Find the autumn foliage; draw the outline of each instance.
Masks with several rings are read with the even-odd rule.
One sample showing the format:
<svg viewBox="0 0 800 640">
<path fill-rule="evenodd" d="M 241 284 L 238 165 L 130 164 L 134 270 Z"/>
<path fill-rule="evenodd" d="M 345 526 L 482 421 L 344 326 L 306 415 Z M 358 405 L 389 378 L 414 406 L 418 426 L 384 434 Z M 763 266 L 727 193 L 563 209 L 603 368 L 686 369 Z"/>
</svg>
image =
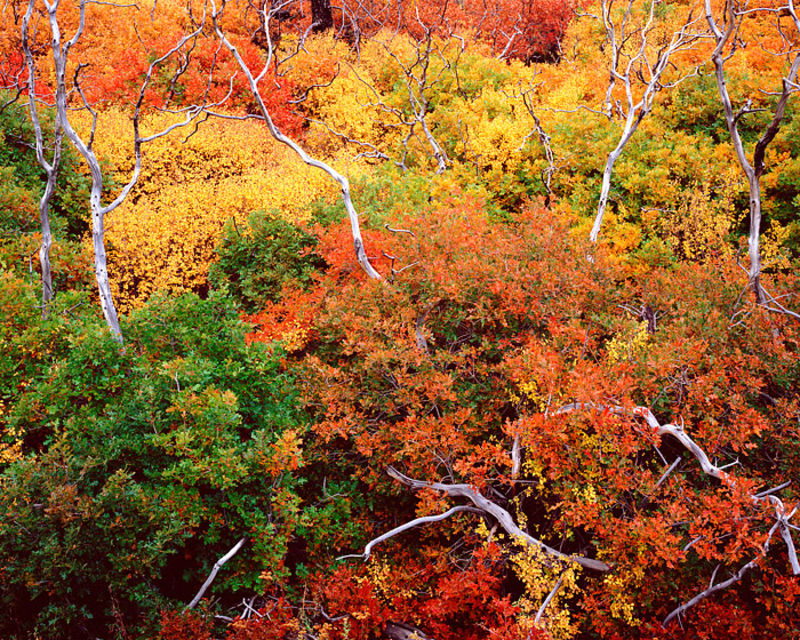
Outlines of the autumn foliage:
<svg viewBox="0 0 800 640">
<path fill-rule="evenodd" d="M 43 315 L 37 281 L 43 172 L 36 157 L 18 23 L 28 3 L 7 2 L 0 30 L 0 490 L 0 604 L 0 636 L 11 639 L 111 637 L 174 640 L 371 640 L 406 633 L 439 640 L 793 638 L 800 627 L 800 585 L 796 558 L 800 453 L 800 326 L 797 321 L 800 179 L 800 119 L 794 95 L 767 151 L 763 176 L 762 279 L 775 304 L 759 304 L 747 290 L 748 191 L 721 113 L 708 33 L 671 59 L 650 109 L 617 162 L 599 243 L 588 242 L 605 161 L 624 127 L 621 104 L 644 91 L 645 74 L 609 77 L 636 53 L 630 40 L 615 53 L 596 3 L 542 0 L 348 1 L 332 6 L 333 29 L 316 31 L 311 2 L 271 3 L 266 25 L 257 5 L 162 1 L 144 7 L 85 3 L 85 33 L 69 55 L 69 121 L 92 145 L 104 172 L 104 202 L 114 199 L 134 171 L 132 107 L 150 70 L 137 124 L 145 137 L 192 117 L 192 124 L 144 144 L 138 182 L 104 221 L 111 290 L 122 315 L 123 348 L 100 317 L 93 283 L 88 170 L 66 142 L 52 210 L 54 298 Z M 764 134 L 799 40 L 789 11 L 749 9 L 725 67 L 743 139 L 751 146 Z M 221 42 L 215 23 L 258 79 L 257 89 L 278 131 L 348 179 L 366 255 L 382 278 L 369 279 L 354 255 L 353 223 L 340 200 L 343 186 L 272 133 L 236 59 Z M 692 9 L 685 2 L 637 2 L 610 9 L 615 21 L 627 15 L 650 38 L 642 48 L 654 60 Z M 35 2 L 33 51 L 45 146 L 50 150 L 57 132 L 46 7 Z M 58 5 L 58 18 L 67 37 L 78 29 L 80 3 Z M 195 35 L 156 65 L 188 32 Z M 186 607 L 212 577 L 197 606 Z"/>
</svg>

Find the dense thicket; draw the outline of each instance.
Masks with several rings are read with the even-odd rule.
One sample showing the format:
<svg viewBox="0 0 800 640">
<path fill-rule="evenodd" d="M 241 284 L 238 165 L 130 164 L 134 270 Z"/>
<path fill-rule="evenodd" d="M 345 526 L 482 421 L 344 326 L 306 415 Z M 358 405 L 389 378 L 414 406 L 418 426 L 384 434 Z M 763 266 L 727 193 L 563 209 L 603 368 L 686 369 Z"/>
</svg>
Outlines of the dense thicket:
<svg viewBox="0 0 800 640">
<path fill-rule="evenodd" d="M 66 38 L 76 31 L 82 5 L 86 32 L 71 51 L 68 118 L 86 140 L 91 130 L 110 202 L 134 170 L 131 100 L 142 95 L 138 120 L 142 137 L 190 118 L 189 126 L 143 144 L 141 175 L 123 203 L 105 216 L 110 290 L 121 313 L 121 336 L 109 331 L 98 306 L 90 233 L 90 176 L 77 151 L 65 140 L 52 215 L 54 299 L 43 315 L 37 255 L 41 238 L 37 205 L 45 185 L 26 102 L 32 97 L 19 34 L 27 3 L 8 2 L 0 36 L 0 241 L 0 604 L 0 635 L 7 638 L 161 638 L 168 640 L 395 637 L 415 631 L 430 638 L 792 638 L 800 628 L 800 569 L 795 550 L 800 459 L 800 378 L 797 259 L 800 248 L 800 127 L 790 79 L 798 36 L 792 5 L 705 5 L 738 25 L 723 62 L 740 138 L 751 160 L 786 92 L 786 110 L 766 148 L 760 182 L 764 220 L 758 231 L 762 296 L 752 287 L 752 199 L 713 75 L 714 36 L 687 4 L 525 3 L 346 3 L 333 9 L 331 30 L 312 29 L 310 4 L 260 7 L 229 5 L 210 22 L 211 4 L 163 2 L 136 9 L 91 3 L 57 8 Z M 33 63 L 46 148 L 59 126 L 46 11 L 33 2 Z M 336 181 L 272 138 L 263 112 L 293 141 L 349 179 L 367 258 L 382 278 L 369 278 L 353 254 L 354 231 Z M 645 94 L 672 36 L 689 23 L 687 45 L 675 50 L 611 172 L 607 159 L 619 143 L 634 101 Z M 589 240 L 605 176 L 611 182 L 599 242 Z M 250 72 L 269 62 L 254 94 L 223 36 Z M 152 70 L 152 83 L 137 92 L 151 65 L 194 29 L 195 35 Z"/>
</svg>

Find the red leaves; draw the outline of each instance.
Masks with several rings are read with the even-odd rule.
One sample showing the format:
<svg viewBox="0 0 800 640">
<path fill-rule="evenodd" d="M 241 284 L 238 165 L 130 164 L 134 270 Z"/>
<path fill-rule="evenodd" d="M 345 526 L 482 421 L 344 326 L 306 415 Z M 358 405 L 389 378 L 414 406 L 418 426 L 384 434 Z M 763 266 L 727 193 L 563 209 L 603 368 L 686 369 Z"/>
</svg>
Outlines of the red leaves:
<svg viewBox="0 0 800 640">
<path fill-rule="evenodd" d="M 211 625 L 209 620 L 202 615 L 193 611 L 182 612 L 172 611 L 165 611 L 162 615 L 161 624 L 159 632 L 159 640 L 211 640 Z"/>
<path fill-rule="evenodd" d="M 395 0 L 377 0 L 363 3 L 347 0 L 343 13 L 334 11 L 334 20 L 346 29 L 355 21 L 363 34 L 372 35 L 388 24 L 396 25 L 414 38 L 423 39 L 427 30 L 438 36 L 448 36 L 452 33 L 474 33 L 475 38 L 487 43 L 495 56 L 505 52 L 505 58 L 534 59 L 547 59 L 555 57 L 558 44 L 573 15 L 573 5 L 567 0 L 504 0 L 494 3 L 487 3 L 480 0 L 469 0 L 459 3 L 436 0 L 416 4 L 411 11 Z"/>
<path fill-rule="evenodd" d="M 242 316 L 243 321 L 253 324 L 255 330 L 246 336 L 247 343 L 258 342 L 269 343 L 275 341 L 282 343 L 285 349 L 290 352 L 302 350 L 310 340 L 314 339 L 313 319 L 323 292 L 319 290 L 306 293 L 299 290 L 286 290 L 282 296 L 279 302 L 267 302 L 263 310 L 256 314 Z"/>
<path fill-rule="evenodd" d="M 291 606 L 284 598 L 280 598 L 263 607 L 254 615 L 246 619 L 238 618 L 232 622 L 225 636 L 226 640 L 281 640 L 296 634 L 301 624 Z"/>
</svg>

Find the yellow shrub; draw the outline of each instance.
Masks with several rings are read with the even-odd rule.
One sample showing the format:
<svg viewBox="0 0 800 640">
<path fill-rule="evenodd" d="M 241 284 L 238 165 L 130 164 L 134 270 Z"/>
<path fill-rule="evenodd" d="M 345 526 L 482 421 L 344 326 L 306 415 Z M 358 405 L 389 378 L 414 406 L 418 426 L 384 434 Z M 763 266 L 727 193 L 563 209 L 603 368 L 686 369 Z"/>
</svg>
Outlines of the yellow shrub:
<svg viewBox="0 0 800 640">
<path fill-rule="evenodd" d="M 666 239 L 678 255 L 692 261 L 705 262 L 713 258 L 732 257 L 734 250 L 729 240 L 729 236 L 743 213 L 735 211 L 734 198 L 740 193 L 742 188 L 735 169 L 731 169 L 717 181 L 705 181 L 690 190 L 683 192 L 672 209 L 646 211 L 642 221 L 647 225 L 655 227 L 661 236 Z"/>
<path fill-rule="evenodd" d="M 140 182 L 126 201 L 107 216 L 107 240 L 112 289 L 120 310 L 126 311 L 142 303 L 156 290 L 165 289 L 175 293 L 201 289 L 205 284 L 214 248 L 227 221 L 243 223 L 254 210 L 279 210 L 285 219 L 298 222 L 308 219 L 308 204 L 319 196 L 336 193 L 336 186 L 324 173 L 301 162 L 292 150 L 272 140 L 263 125 L 253 121 L 217 121 L 205 122 L 197 133 L 185 140 L 185 133 L 161 138 L 146 146 Z M 99 155 L 120 168 L 118 181 L 124 181 L 131 164 L 130 149 L 124 139 L 130 126 L 124 113 L 110 110 L 101 116 L 96 146 Z M 144 133 L 168 124 L 170 116 L 160 115 L 144 124 Z"/>
</svg>

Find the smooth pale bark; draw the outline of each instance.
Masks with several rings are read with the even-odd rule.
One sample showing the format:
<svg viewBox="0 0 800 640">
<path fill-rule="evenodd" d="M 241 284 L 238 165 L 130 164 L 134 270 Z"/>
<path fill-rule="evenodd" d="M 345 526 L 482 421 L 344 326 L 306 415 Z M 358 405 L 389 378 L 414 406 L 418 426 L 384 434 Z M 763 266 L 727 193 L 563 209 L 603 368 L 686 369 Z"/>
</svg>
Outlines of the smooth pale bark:
<svg viewBox="0 0 800 640">
<path fill-rule="evenodd" d="M 209 575 L 192 600 L 183 611 L 192 609 L 197 606 L 208 588 L 213 582 L 217 574 L 222 567 L 226 563 L 237 554 L 246 541 L 246 537 L 242 537 L 229 551 L 217 560 L 212 569 Z"/>
<path fill-rule="evenodd" d="M 607 157 L 604 169 L 600 194 L 595 218 L 590 235 L 590 242 L 597 243 L 608 203 L 614 166 L 643 119 L 651 110 L 656 93 L 662 89 L 675 86 L 685 78 L 666 84 L 662 84 L 663 75 L 670 66 L 670 58 L 677 52 L 692 46 L 699 37 L 688 30 L 697 22 L 690 13 L 682 27 L 673 34 L 669 42 L 657 51 L 655 61 L 651 63 L 648 58 L 649 36 L 652 30 L 658 38 L 654 17 L 657 0 L 651 0 L 646 24 L 638 30 L 629 24 L 634 0 L 629 0 L 626 11 L 619 24 L 615 23 L 611 14 L 613 3 L 604 0 L 601 5 L 603 21 L 612 57 L 609 85 L 605 101 L 607 114 L 610 118 L 614 110 L 612 105 L 614 88 L 619 81 L 625 88 L 625 104 L 617 103 L 617 108 L 625 119 L 625 124 L 617 144 Z M 635 34 L 640 38 L 640 47 L 629 59 L 623 70 L 619 69 L 623 49 Z M 634 95 L 634 80 L 637 76 L 644 87 L 641 97 L 637 100 Z"/>
<path fill-rule="evenodd" d="M 412 489 L 417 490 L 426 488 L 442 492 L 453 497 L 462 497 L 470 500 L 477 509 L 493 517 L 513 539 L 525 544 L 538 548 L 547 556 L 568 562 L 574 562 L 585 568 L 603 572 L 609 571 L 610 567 L 606 563 L 581 556 L 565 554 L 545 544 L 522 530 L 514 521 L 510 513 L 499 505 L 489 500 L 474 488 L 466 484 L 449 484 L 419 480 L 408 477 L 392 467 L 388 467 L 387 473 L 393 478 Z"/>
<path fill-rule="evenodd" d="M 53 290 L 50 257 L 52 242 L 52 235 L 49 216 L 50 204 L 55 191 L 62 150 L 63 131 L 60 116 L 56 115 L 54 126 L 53 153 L 50 162 L 46 158 L 44 152 L 44 137 L 38 113 L 37 101 L 35 65 L 29 39 L 29 26 L 34 7 L 34 0 L 29 0 L 28 8 L 22 20 L 21 37 L 28 75 L 27 91 L 28 95 L 28 107 L 34 131 L 37 161 L 45 172 L 46 178 L 44 190 L 39 202 L 39 212 L 42 241 L 39 251 L 39 259 L 42 276 L 42 317 L 47 318 L 50 303 L 53 297 Z"/>
<path fill-rule="evenodd" d="M 102 207 L 101 200 L 103 185 L 103 177 L 99 162 L 90 146 L 86 144 L 69 123 L 67 108 L 66 67 L 70 48 L 81 38 L 85 24 L 85 0 L 80 2 L 80 18 L 78 27 L 72 38 L 62 45 L 62 37 L 57 15 L 60 0 L 54 0 L 53 4 L 43 0 L 48 13 L 52 36 L 52 51 L 56 77 L 56 92 L 55 99 L 57 115 L 64 132 L 67 137 L 85 159 L 89 167 L 92 183 L 90 194 L 90 206 L 92 221 L 92 240 L 96 281 L 103 315 L 115 339 L 122 343 L 122 336 L 117 311 L 113 301 L 108 275 L 107 256 L 104 241 L 104 218 L 107 209 Z M 134 172 L 138 178 L 139 161 Z"/>
<path fill-rule="evenodd" d="M 727 5 L 727 23 L 724 31 L 720 29 L 714 18 L 710 0 L 705 0 L 705 18 L 717 44 L 710 58 L 714 66 L 716 83 L 723 107 L 726 124 L 737 159 L 748 182 L 749 211 L 748 253 L 750 264 L 748 270 L 748 286 L 759 304 L 768 301 L 761 284 L 762 265 L 760 247 L 760 238 L 762 219 L 762 204 L 760 179 L 765 169 L 765 153 L 767 147 L 779 131 L 790 95 L 798 89 L 797 82 L 800 65 L 800 53 L 795 54 L 787 74 L 782 81 L 782 89 L 771 120 L 763 134 L 755 145 L 752 165 L 749 160 L 738 130 L 738 119 L 749 111 L 747 104 L 739 113 L 735 113 L 727 87 L 724 66 L 725 61 L 724 50 L 735 41 L 743 16 L 736 11 L 736 4 L 732 2 Z M 800 25 L 793 0 L 789 0 L 787 10 L 794 23 L 796 29 L 800 34 Z"/>
<path fill-rule="evenodd" d="M 384 636 L 389 640 L 434 640 L 429 636 L 417 628 L 404 623 L 394 622 L 387 622 L 384 631 Z"/>
<path fill-rule="evenodd" d="M 590 235 L 590 241 L 595 244 L 598 239 L 609 198 L 613 169 L 624 148 L 627 144 L 638 127 L 645 114 L 643 110 L 638 117 L 634 117 L 633 111 L 629 111 L 629 115 L 626 119 L 626 125 L 615 149 L 610 152 L 607 158 L 603 174 L 600 197 L 598 203 L 597 211 Z"/>
<path fill-rule="evenodd" d="M 547 607 L 558 591 L 562 585 L 564 577 L 563 573 L 559 577 L 556 583 L 538 610 L 534 619 L 534 623 L 537 627 L 539 625 L 542 617 L 545 612 Z"/>
<path fill-rule="evenodd" d="M 87 163 L 91 175 L 90 206 L 92 221 L 92 240 L 96 281 L 103 315 L 112 334 L 119 343 L 123 342 L 119 319 L 110 287 L 105 241 L 105 216 L 116 208 L 126 199 L 137 182 L 141 171 L 141 150 L 142 144 L 166 135 L 175 129 L 188 125 L 202 112 L 202 107 L 193 107 L 185 110 L 185 120 L 169 125 L 159 132 L 145 137 L 140 136 L 139 125 L 140 115 L 145 93 L 156 68 L 202 31 L 203 23 L 195 23 L 195 30 L 181 38 L 173 48 L 150 63 L 147 73 L 140 87 L 132 121 L 134 168 L 130 178 L 113 201 L 106 205 L 102 204 L 103 176 L 100 163 L 92 147 L 95 131 L 95 122 L 87 142 L 73 128 L 68 118 L 66 71 L 69 52 L 82 35 L 85 25 L 85 11 L 88 0 L 79 0 L 79 24 L 72 38 L 62 45 L 62 37 L 57 15 L 60 0 L 43 0 L 48 14 L 52 35 L 51 45 L 56 78 L 56 92 L 55 97 L 57 116 L 64 133 Z M 83 94 L 78 85 L 76 72 L 75 89 L 83 99 Z"/>
<path fill-rule="evenodd" d="M 226 37 L 219 24 L 216 4 L 212 1 L 212 19 L 215 30 L 222 43 L 231 52 L 248 81 L 252 95 L 256 101 L 260 114 L 267 126 L 270 133 L 276 140 L 292 149 L 304 163 L 325 172 L 340 186 L 342 199 L 350 221 L 355 253 L 359 264 L 370 278 L 380 280 L 381 276 L 371 264 L 365 250 L 357 212 L 352 202 L 350 184 L 346 177 L 324 162 L 310 156 L 301 146 L 278 129 L 271 117 L 257 84 L 264 76 L 272 63 L 273 48 L 269 33 L 269 22 L 270 16 L 267 11 L 262 11 L 263 28 L 267 38 L 267 61 L 258 76 L 254 76 L 237 49 Z"/>
<path fill-rule="evenodd" d="M 420 525 L 441 521 L 457 513 L 463 512 L 482 513 L 479 509 L 462 505 L 453 507 L 445 512 L 440 514 L 420 517 L 398 526 L 385 533 L 380 535 L 373 539 L 364 547 L 364 551 L 360 554 L 352 554 L 339 557 L 337 560 L 352 558 L 358 558 L 367 561 L 371 555 L 373 547 L 378 544 L 393 537 Z"/>
</svg>

